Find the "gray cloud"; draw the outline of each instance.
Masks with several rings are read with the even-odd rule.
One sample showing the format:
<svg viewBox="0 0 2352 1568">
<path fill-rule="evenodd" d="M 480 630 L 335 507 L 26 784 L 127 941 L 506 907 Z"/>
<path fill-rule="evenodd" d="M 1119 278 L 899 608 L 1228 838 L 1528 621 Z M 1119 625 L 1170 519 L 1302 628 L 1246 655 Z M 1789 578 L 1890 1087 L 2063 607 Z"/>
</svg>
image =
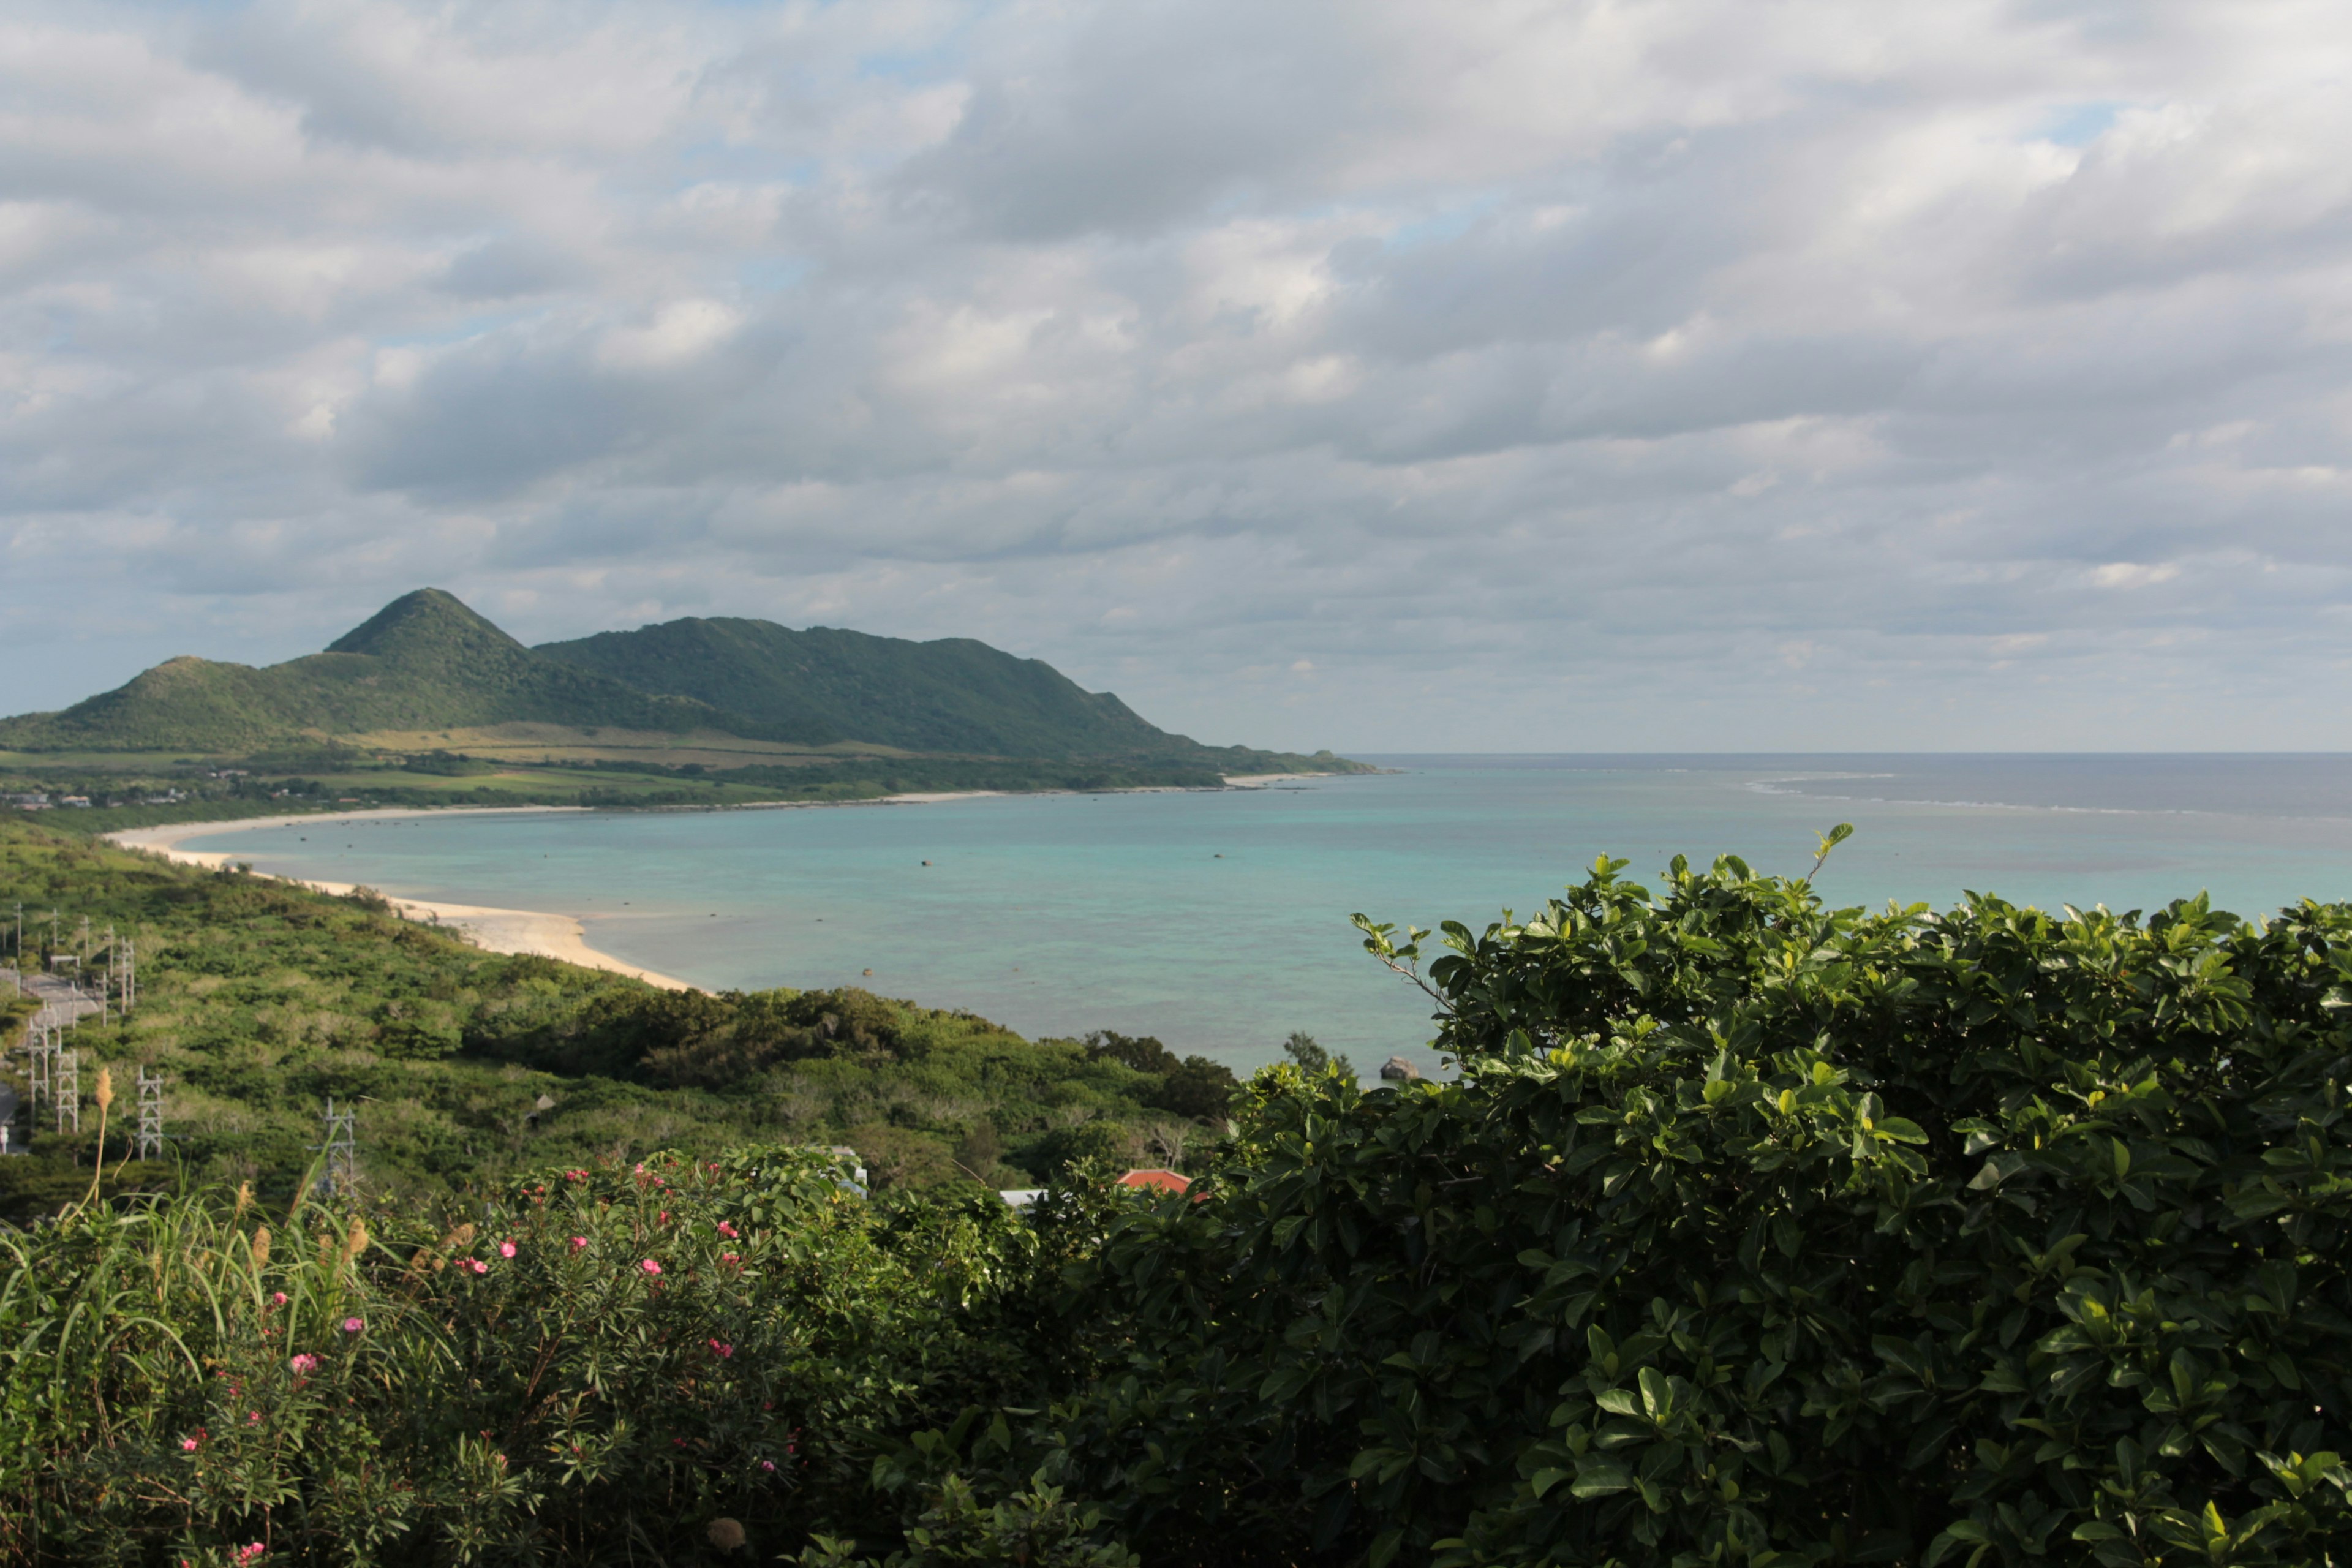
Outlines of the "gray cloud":
<svg viewBox="0 0 2352 1568">
<path fill-rule="evenodd" d="M 450 585 L 528 637 L 705 612 L 990 638 L 1208 739 L 1381 748 L 2352 745 L 2337 689 L 2352 662 L 2352 170 L 2344 166 L 2352 23 L 2300 4 L 1895 7 L 1804 0 L 1765 13 L 1726 0 L 1599 5 L 1140 4 L 1043 8 L 896 0 L 853 7 L 270 3 L 215 9 L 19 5 L 0 25 L 0 556 L 13 591 L 0 605 L 16 703 L 61 704 L 177 651 L 268 660 L 308 650 L 419 581 Z"/>
</svg>

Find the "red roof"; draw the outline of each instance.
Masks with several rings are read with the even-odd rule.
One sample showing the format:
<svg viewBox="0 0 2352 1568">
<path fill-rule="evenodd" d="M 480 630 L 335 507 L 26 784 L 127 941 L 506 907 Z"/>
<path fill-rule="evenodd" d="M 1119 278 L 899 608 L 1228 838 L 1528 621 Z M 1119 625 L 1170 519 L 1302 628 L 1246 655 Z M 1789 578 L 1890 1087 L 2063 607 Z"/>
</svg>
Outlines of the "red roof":
<svg viewBox="0 0 2352 1568">
<path fill-rule="evenodd" d="M 1132 1170 L 1118 1179 L 1118 1185 L 1139 1188 L 1153 1188 L 1172 1193 L 1183 1193 L 1189 1188 L 1190 1179 L 1164 1168 Z"/>
</svg>

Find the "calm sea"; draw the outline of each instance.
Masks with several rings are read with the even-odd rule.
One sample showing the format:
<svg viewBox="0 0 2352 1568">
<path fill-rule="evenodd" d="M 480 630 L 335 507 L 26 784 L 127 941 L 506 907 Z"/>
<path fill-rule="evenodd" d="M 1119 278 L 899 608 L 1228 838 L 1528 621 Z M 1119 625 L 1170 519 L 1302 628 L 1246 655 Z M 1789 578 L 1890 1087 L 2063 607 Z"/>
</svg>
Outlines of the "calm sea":
<svg viewBox="0 0 2352 1568">
<path fill-rule="evenodd" d="M 940 803 L 707 813 L 456 816 L 246 831 L 192 841 L 283 875 L 366 883 L 405 897 L 580 914 L 594 946 L 713 988 L 861 984 L 886 994 L 980 1013 L 1034 1037 L 1115 1027 L 1245 1067 L 1273 1058 L 1288 1031 L 1303 1028 L 1367 1068 L 1396 1050 L 1416 1055 L 1431 1031 L 1420 995 L 1364 956 L 1347 917 L 1479 925 L 1507 907 L 1528 912 L 1605 851 L 1652 873 L 1675 854 L 1738 853 L 1761 870 L 1801 874 L 1819 832 L 1843 819 L 1858 826 L 1818 883 L 1837 902 L 1949 901 L 1969 888 L 2034 904 L 2149 908 L 2203 889 L 2240 914 L 2261 914 L 2302 897 L 2352 899 L 2352 756 L 1432 756 L 1371 758 L 1397 772 L 1248 791 L 980 798 Z"/>
</svg>

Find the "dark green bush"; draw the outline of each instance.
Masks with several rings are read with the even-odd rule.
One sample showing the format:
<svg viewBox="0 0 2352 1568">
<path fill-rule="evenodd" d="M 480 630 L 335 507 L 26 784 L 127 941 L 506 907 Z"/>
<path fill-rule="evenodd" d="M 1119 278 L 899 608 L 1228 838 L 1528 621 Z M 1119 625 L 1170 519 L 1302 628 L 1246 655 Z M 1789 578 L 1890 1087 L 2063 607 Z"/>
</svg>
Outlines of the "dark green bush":
<svg viewBox="0 0 2352 1568">
<path fill-rule="evenodd" d="M 2258 926 L 2187 900 L 2153 916 L 2046 915 L 1977 896 L 1951 912 L 1841 910 L 1728 858 L 1702 873 L 1677 866 L 1654 897 L 1608 864 L 1532 919 L 1446 931 L 1428 976 L 1462 1079 L 1371 1091 L 1286 1066 L 1259 1075 L 1232 1160 L 1204 1202 L 1173 1201 L 1116 1229 L 1075 1310 L 1128 1326 L 1130 1371 L 1001 1446 L 1000 1489 L 1039 1468 L 1083 1496 L 1123 1500 L 1123 1539 L 1226 1542 L 1234 1562 L 1321 1551 L 1378 1563 L 2300 1563 L 2337 1561 L 2352 1528 L 2345 1466 L 2352 1329 L 2345 1082 L 2352 1071 L 2352 908 L 2307 904 Z M 1372 951 L 1411 971 L 1419 947 L 1367 923 Z"/>
<path fill-rule="evenodd" d="M 1203 1120 L 1223 1117 L 1239 1085 L 1230 1068 L 1201 1055 L 1180 1058 L 1155 1037 L 1130 1037 L 1113 1031 L 1095 1031 L 1085 1037 L 1084 1044 L 1091 1059 L 1115 1061 L 1156 1080 L 1143 1092 L 1147 1103 L 1175 1115 Z"/>
</svg>

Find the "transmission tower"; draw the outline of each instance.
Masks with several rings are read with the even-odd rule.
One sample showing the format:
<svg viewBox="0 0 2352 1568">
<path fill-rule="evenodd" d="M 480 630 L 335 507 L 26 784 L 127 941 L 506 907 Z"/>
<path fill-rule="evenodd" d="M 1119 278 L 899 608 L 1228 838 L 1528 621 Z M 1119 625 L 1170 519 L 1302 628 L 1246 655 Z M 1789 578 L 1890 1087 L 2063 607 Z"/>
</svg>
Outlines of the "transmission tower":
<svg viewBox="0 0 2352 1568">
<path fill-rule="evenodd" d="M 70 1131 L 78 1134 L 79 1129 L 79 1049 L 53 1048 L 53 1078 L 58 1131 L 61 1133 Z"/>
<path fill-rule="evenodd" d="M 37 1122 L 42 1102 L 46 1100 L 53 1103 L 56 1098 L 54 1070 L 57 1047 L 53 1026 L 37 1019 L 28 1034 L 27 1052 L 29 1058 L 27 1105 L 28 1124 Z"/>
<path fill-rule="evenodd" d="M 139 1112 L 137 1158 L 143 1160 L 161 1157 L 163 1141 L 163 1094 L 164 1080 L 160 1074 L 152 1075 L 142 1065 L 137 1079 Z"/>
<path fill-rule="evenodd" d="M 317 1190 L 323 1198 L 350 1189 L 356 1182 L 355 1110 L 336 1111 L 331 1096 L 327 1100 L 324 1116 L 325 1142 L 313 1149 L 325 1155 Z"/>
</svg>

